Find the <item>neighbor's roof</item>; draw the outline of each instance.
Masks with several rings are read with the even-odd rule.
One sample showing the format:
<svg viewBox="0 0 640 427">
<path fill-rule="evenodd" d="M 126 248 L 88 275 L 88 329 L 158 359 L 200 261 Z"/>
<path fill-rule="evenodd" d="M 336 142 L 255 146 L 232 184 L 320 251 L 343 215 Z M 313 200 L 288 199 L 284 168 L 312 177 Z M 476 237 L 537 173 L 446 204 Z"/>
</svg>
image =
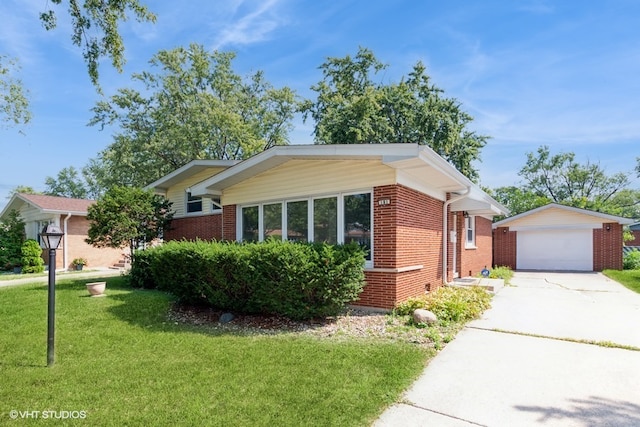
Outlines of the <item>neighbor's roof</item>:
<svg viewBox="0 0 640 427">
<path fill-rule="evenodd" d="M 491 226 L 494 228 L 507 226 L 511 223 L 519 219 L 529 216 L 551 209 L 558 209 L 566 211 L 595 217 L 600 219 L 604 222 L 616 222 L 625 225 L 632 224 L 634 220 L 622 217 L 607 214 L 590 210 L 573 207 L 554 203 L 548 204 L 502 220 L 495 223 Z"/>
<path fill-rule="evenodd" d="M 89 206 L 95 203 L 94 200 L 70 198 L 54 196 L 19 193 L 15 193 L 12 198 L 0 215 L 1 218 L 7 213 L 14 209 L 19 209 L 21 205 L 25 203 L 29 204 L 45 213 L 70 213 L 76 215 L 86 215 Z"/>
<path fill-rule="evenodd" d="M 470 189 L 466 198 L 452 204 L 452 210 L 463 210 L 474 211 L 478 214 L 491 215 L 508 214 L 508 210 L 492 198 L 429 147 L 416 144 L 403 143 L 399 144 L 292 145 L 273 147 L 233 166 L 191 187 L 192 195 L 220 195 L 223 190 L 243 181 L 294 159 L 323 160 L 380 160 L 384 164 L 392 168 L 402 170 L 420 182 L 447 193 L 465 193 Z"/>
</svg>

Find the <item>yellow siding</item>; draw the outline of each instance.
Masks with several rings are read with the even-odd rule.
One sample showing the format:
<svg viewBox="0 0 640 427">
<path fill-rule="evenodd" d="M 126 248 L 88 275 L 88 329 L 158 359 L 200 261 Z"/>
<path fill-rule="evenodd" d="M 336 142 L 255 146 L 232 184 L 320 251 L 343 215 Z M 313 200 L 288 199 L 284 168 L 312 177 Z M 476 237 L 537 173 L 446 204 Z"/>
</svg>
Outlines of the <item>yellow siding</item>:
<svg viewBox="0 0 640 427">
<path fill-rule="evenodd" d="M 173 203 L 172 208 L 175 212 L 176 217 L 184 216 L 185 214 L 186 189 L 217 174 L 226 169 L 227 168 L 214 167 L 216 168 L 208 168 L 186 179 L 178 184 L 171 187 L 167 190 L 166 197 Z M 206 214 L 211 212 L 211 204 L 208 199 L 203 197 L 203 210 L 202 214 Z"/>
<path fill-rule="evenodd" d="M 551 228 L 555 226 L 578 225 L 591 225 L 602 224 L 606 220 L 589 215 L 576 212 L 571 212 L 563 209 L 551 208 L 534 214 L 528 215 L 509 223 L 509 227 L 530 227 L 534 226 Z"/>
<path fill-rule="evenodd" d="M 305 196 L 326 194 L 371 188 L 375 186 L 395 184 L 396 180 L 395 169 L 383 165 L 380 161 L 350 160 L 339 161 L 333 160 L 290 160 L 284 164 L 249 179 L 224 190 L 221 201 L 225 205 L 287 199 Z"/>
</svg>

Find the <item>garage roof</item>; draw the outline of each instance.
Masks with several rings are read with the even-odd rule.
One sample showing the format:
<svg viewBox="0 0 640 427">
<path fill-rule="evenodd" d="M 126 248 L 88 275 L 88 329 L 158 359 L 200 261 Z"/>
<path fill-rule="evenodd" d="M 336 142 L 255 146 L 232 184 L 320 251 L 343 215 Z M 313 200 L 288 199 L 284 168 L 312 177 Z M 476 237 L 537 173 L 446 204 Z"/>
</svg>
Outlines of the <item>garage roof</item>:
<svg viewBox="0 0 640 427">
<path fill-rule="evenodd" d="M 492 225 L 494 229 L 500 227 L 510 227 L 517 226 L 521 228 L 525 228 L 541 227 L 546 224 L 536 224 L 532 217 L 545 215 L 545 213 L 550 214 L 556 209 L 559 217 L 563 217 L 564 219 L 568 219 L 568 215 L 561 215 L 562 213 L 568 214 L 571 218 L 563 223 L 563 219 L 559 219 L 555 224 L 548 223 L 546 228 L 573 226 L 576 225 L 575 218 L 581 218 L 584 222 L 603 223 L 618 223 L 624 225 L 634 224 L 634 220 L 622 217 L 607 214 L 590 210 L 567 206 L 555 203 L 551 203 L 546 205 L 505 219 L 497 222 Z"/>
</svg>

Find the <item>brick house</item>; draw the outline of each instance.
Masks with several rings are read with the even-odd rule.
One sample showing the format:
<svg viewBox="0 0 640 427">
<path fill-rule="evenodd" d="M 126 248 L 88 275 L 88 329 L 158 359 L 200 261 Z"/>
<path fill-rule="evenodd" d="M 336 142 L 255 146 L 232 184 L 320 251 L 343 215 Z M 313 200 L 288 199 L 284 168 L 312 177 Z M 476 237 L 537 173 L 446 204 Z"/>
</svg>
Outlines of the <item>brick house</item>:
<svg viewBox="0 0 640 427">
<path fill-rule="evenodd" d="M 55 224 L 65 233 L 56 257 L 56 269 L 71 269 L 74 258 L 86 258 L 89 267 L 107 267 L 117 264 L 123 257 L 123 252 L 128 252 L 128 249 L 96 248 L 85 242 L 89 227 L 89 222 L 86 218 L 88 207 L 95 202 L 91 200 L 79 199 L 42 195 L 15 193 L 0 215 L 0 219 L 4 219 L 11 211 L 15 210 L 19 212 L 21 218 L 25 223 L 26 238 L 36 240 L 40 243 L 40 233 L 47 224 Z M 48 257 L 44 256 L 45 263 L 49 262 Z"/>
<path fill-rule="evenodd" d="M 241 162 L 206 160 L 193 161 L 148 186 L 172 201 L 175 212 L 172 228 L 165 233 L 165 239 L 195 238 L 238 241 L 261 240 L 270 237 L 299 241 L 326 241 L 330 243 L 358 242 L 369 250 L 365 267 L 366 287 L 355 305 L 389 309 L 407 298 L 423 294 L 458 276 L 474 275 L 492 264 L 492 238 L 491 225 L 493 216 L 506 214 L 507 210 L 429 148 L 415 144 L 372 144 L 368 145 L 296 145 L 275 147 Z"/>
<path fill-rule="evenodd" d="M 633 220 L 592 211 L 552 203 L 500 221 L 493 224 L 494 265 L 502 265 L 521 270 L 555 270 L 600 271 L 607 269 L 622 269 L 623 247 L 623 226 L 631 224 Z"/>
</svg>

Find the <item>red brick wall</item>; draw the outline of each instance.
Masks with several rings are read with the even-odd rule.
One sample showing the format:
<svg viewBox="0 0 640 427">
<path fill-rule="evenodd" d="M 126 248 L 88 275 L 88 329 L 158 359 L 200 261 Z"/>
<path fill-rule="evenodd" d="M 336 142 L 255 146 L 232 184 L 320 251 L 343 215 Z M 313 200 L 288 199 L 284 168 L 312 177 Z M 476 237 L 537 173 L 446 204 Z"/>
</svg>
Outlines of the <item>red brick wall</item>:
<svg viewBox="0 0 640 427">
<path fill-rule="evenodd" d="M 623 239 L 623 228 L 621 224 L 607 223 L 603 223 L 601 228 L 593 230 L 593 266 L 595 271 L 601 271 L 605 269 L 622 269 L 623 265 L 623 257 L 622 253 Z"/>
<path fill-rule="evenodd" d="M 237 236 L 236 231 L 237 222 L 236 213 L 237 209 L 235 204 L 231 205 L 223 206 L 222 225 L 222 239 L 229 241 L 235 241 Z"/>
<path fill-rule="evenodd" d="M 165 240 L 196 240 L 196 238 L 203 240 L 222 240 L 222 214 L 212 214 L 210 215 L 176 218 L 172 221 L 170 230 L 165 231 L 164 236 Z"/>
<path fill-rule="evenodd" d="M 462 223 L 458 225 L 458 236 L 459 270 L 461 277 L 470 276 L 474 276 L 481 272 L 485 267 L 492 268 L 492 231 L 491 227 L 492 223 L 490 220 L 480 217 L 475 217 L 475 248 L 465 248 L 465 239 L 464 219 L 462 215 L 456 215 Z"/>
<path fill-rule="evenodd" d="M 389 309 L 408 298 L 423 295 L 426 290 L 434 289 L 442 284 L 442 215 L 443 203 L 424 194 L 400 185 L 391 185 L 373 188 L 374 240 L 374 270 L 365 272 L 367 284 L 359 299 L 355 304 Z M 376 271 L 375 269 L 400 269 L 422 265 L 424 268 L 408 271 Z M 377 204 L 381 200 L 389 200 L 388 204 Z"/>
<path fill-rule="evenodd" d="M 492 266 L 507 266 L 514 270 L 516 269 L 517 241 L 517 232 L 513 231 L 510 231 L 508 227 L 498 227 L 493 232 L 493 259 Z"/>
<path fill-rule="evenodd" d="M 67 220 L 67 233 L 56 253 L 56 269 L 69 269 L 73 268 L 72 261 L 76 258 L 84 258 L 88 261 L 85 268 L 98 267 L 110 267 L 117 263 L 123 258 L 123 254 L 128 254 L 128 248 L 123 249 L 115 248 L 97 248 L 85 242 L 90 224 L 86 217 L 72 216 Z M 48 251 L 43 251 L 43 258 L 48 265 Z M 64 251 L 65 244 L 67 248 L 67 257 L 65 266 Z M 64 215 L 61 221 L 61 228 L 64 232 Z"/>
</svg>

